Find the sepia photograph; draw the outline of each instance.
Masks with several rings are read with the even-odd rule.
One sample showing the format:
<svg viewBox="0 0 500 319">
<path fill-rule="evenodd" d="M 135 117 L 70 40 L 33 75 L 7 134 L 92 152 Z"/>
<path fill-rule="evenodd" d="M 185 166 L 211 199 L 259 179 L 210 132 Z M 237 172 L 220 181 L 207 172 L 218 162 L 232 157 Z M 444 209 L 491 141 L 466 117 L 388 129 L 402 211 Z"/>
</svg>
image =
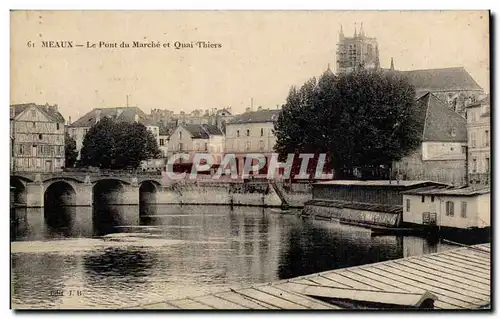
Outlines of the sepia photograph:
<svg viewBox="0 0 500 319">
<path fill-rule="evenodd" d="M 10 121 L 9 126 L 10 196 L 10 308 L 14 310 L 190 310 L 427 311 L 492 311 L 491 221 L 492 144 L 490 81 L 490 11 L 332 11 L 230 11 L 10 10 Z"/>
</svg>

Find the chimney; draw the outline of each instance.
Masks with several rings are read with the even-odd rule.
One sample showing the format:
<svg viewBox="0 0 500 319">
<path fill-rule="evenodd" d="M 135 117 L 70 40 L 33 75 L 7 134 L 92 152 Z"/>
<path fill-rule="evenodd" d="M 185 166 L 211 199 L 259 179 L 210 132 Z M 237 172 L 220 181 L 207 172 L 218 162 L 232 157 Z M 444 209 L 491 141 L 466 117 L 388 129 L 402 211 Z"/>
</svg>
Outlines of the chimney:
<svg viewBox="0 0 500 319">
<path fill-rule="evenodd" d="M 69 116 L 68 119 L 68 125 L 71 125 L 72 121 L 71 123 L 71 116 Z"/>
</svg>

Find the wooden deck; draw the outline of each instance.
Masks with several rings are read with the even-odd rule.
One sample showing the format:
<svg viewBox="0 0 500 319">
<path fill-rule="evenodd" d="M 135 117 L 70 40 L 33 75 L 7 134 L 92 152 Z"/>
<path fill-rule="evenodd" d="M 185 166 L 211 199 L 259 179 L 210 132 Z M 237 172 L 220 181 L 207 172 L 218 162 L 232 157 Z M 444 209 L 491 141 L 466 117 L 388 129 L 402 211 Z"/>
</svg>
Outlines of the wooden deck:
<svg viewBox="0 0 500 319">
<path fill-rule="evenodd" d="M 442 252 L 329 271 L 270 283 L 254 285 L 246 288 L 229 289 L 213 294 L 135 306 L 128 309 L 189 309 L 208 310 L 212 309 L 307 310 L 328 310 L 350 308 L 346 305 L 355 301 L 373 303 L 367 308 L 386 308 L 382 305 L 393 305 L 406 308 L 430 296 L 434 299 L 434 309 L 470 309 L 489 308 L 491 292 L 490 262 L 491 252 L 491 244 L 482 244 Z M 342 302 L 329 303 L 321 300 L 334 300 Z"/>
</svg>

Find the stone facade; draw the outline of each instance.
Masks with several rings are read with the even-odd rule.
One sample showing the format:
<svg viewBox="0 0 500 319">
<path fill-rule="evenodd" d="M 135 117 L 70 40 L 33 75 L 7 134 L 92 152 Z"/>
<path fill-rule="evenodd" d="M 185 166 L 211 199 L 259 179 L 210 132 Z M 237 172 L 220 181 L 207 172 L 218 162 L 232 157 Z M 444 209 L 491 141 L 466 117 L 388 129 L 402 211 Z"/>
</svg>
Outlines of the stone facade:
<svg viewBox="0 0 500 319">
<path fill-rule="evenodd" d="M 489 184 L 491 165 L 491 126 L 490 99 L 489 96 L 483 100 L 467 107 L 467 117 L 468 145 L 469 156 L 468 161 L 470 182 L 474 183 Z"/>
<path fill-rule="evenodd" d="M 342 26 L 339 34 L 339 40 L 337 44 L 337 50 L 336 54 L 337 68 L 337 73 L 346 73 L 354 71 L 356 68 L 361 67 L 368 69 L 372 69 L 379 68 L 379 55 L 377 39 L 368 37 L 367 37 L 364 32 L 362 24 L 359 33 L 355 29 L 353 37 L 345 37 L 342 28 Z"/>
</svg>

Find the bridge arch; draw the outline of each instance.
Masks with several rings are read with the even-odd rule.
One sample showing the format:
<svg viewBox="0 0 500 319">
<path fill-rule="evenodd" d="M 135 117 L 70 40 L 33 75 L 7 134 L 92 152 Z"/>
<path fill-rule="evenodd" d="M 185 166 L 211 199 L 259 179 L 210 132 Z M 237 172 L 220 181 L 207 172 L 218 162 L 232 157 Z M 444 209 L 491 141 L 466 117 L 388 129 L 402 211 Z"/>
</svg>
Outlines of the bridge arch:
<svg viewBox="0 0 500 319">
<path fill-rule="evenodd" d="M 156 182 L 147 180 L 148 181 L 144 181 L 140 184 L 139 191 L 139 199 L 140 205 L 147 204 L 156 204 L 156 197 L 158 184 Z"/>
<path fill-rule="evenodd" d="M 67 208 L 76 205 L 76 189 L 68 182 L 60 180 L 52 183 L 44 190 L 44 216 L 47 226 L 51 229 L 64 232 L 69 232 L 72 224 L 72 208 Z"/>
<path fill-rule="evenodd" d="M 11 196 L 11 202 L 18 205 L 26 205 L 27 196 L 26 181 L 24 178 L 15 176 L 11 176 L 10 178 Z"/>
<path fill-rule="evenodd" d="M 124 184 L 128 184 L 123 181 L 118 179 L 100 179 L 93 185 L 92 192 L 93 205 L 118 205 L 123 204 L 124 200 Z"/>
</svg>

